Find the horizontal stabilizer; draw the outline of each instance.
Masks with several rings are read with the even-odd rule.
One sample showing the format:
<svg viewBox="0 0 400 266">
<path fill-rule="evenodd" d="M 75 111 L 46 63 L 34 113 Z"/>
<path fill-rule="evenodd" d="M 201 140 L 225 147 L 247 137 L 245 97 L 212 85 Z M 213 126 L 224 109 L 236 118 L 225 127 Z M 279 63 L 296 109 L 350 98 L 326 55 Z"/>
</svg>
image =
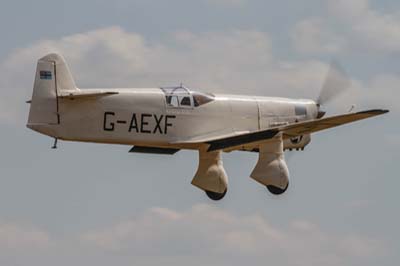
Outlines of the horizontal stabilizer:
<svg viewBox="0 0 400 266">
<path fill-rule="evenodd" d="M 135 146 L 131 148 L 132 149 L 128 152 L 135 153 L 144 153 L 155 154 L 159 154 L 172 155 L 179 151 L 179 149 L 169 148 L 151 147 Z"/>
</svg>

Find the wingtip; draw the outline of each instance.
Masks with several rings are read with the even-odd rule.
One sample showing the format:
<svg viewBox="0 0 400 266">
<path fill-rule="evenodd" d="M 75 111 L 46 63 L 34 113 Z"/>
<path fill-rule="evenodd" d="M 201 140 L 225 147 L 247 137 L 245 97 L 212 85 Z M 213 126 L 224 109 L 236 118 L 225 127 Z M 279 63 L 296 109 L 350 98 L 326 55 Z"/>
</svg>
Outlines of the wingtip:
<svg viewBox="0 0 400 266">
<path fill-rule="evenodd" d="M 389 110 L 387 109 L 378 109 L 374 110 L 371 110 L 375 113 L 380 114 L 384 114 L 389 112 Z"/>
<path fill-rule="evenodd" d="M 358 112 L 361 114 L 372 114 L 379 115 L 384 114 L 389 112 L 389 110 L 387 109 L 371 109 L 373 110 L 369 110 Z"/>
</svg>

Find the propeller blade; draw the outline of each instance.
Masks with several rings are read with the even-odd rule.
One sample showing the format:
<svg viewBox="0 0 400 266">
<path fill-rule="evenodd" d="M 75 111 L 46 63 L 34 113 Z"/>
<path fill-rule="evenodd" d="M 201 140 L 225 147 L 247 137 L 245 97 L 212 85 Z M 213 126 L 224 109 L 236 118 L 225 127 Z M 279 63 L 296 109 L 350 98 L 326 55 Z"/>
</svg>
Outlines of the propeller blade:
<svg viewBox="0 0 400 266">
<path fill-rule="evenodd" d="M 323 85 L 319 96 L 317 100 L 317 104 L 323 105 L 329 102 L 335 98 L 344 91 L 350 87 L 351 83 L 349 78 L 343 68 L 336 62 L 332 61 L 326 78 Z"/>
</svg>

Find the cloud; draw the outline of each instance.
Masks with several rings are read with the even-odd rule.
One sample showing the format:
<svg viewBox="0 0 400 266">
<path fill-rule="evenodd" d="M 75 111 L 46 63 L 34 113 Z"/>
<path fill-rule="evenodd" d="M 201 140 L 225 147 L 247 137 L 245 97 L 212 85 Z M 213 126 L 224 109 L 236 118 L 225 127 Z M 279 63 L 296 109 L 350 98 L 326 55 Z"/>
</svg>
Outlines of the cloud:
<svg viewBox="0 0 400 266">
<path fill-rule="evenodd" d="M 162 262 L 177 265 L 242 265 L 248 263 L 255 265 L 264 265 L 267 260 L 269 264 L 290 265 L 337 265 L 363 263 L 372 259 L 377 260 L 389 254 L 385 243 L 380 240 L 361 235 L 329 233 L 310 221 L 302 219 L 294 220 L 285 224 L 275 225 L 266 218 L 258 214 L 238 215 L 211 205 L 199 204 L 185 211 L 179 211 L 166 208 L 154 207 L 132 217 L 100 229 L 81 232 L 72 232 L 68 235 L 54 235 L 30 226 L 25 226 L 9 223 L 0 223 L 0 263 L 7 265 L 13 264 L 48 265 L 110 265 L 130 265 L 134 262 L 141 265 L 158 265 Z"/>
<path fill-rule="evenodd" d="M 318 17 L 313 17 L 304 19 L 296 23 L 293 27 L 290 34 L 292 45 L 295 51 L 299 52 L 300 54 L 313 55 L 328 54 L 332 55 L 334 54 L 343 53 L 348 44 L 348 41 L 345 34 L 341 32 L 336 32 L 329 24 L 325 19 Z"/>
<path fill-rule="evenodd" d="M 28 80 L 20 74 L 27 63 L 31 70 L 39 57 L 50 52 L 58 52 L 63 54 L 71 66 L 77 80 L 83 86 L 156 86 L 163 82 L 175 82 L 188 80 L 194 82 L 212 80 L 206 86 L 224 79 L 231 75 L 231 71 L 242 71 L 249 67 L 248 72 L 269 63 L 271 55 L 269 38 L 265 33 L 254 31 L 233 31 L 225 33 L 214 32 L 199 34 L 195 34 L 188 32 L 180 32 L 168 35 L 166 40 L 160 42 L 150 43 L 142 36 L 136 33 L 127 32 L 118 27 L 110 27 L 80 34 L 76 34 L 56 40 L 48 40 L 40 41 L 26 48 L 18 50 L 9 56 L 2 65 L 10 74 Z M 2 86 L 21 84 L 20 79 L 2 79 Z"/>
<path fill-rule="evenodd" d="M 372 239 L 350 235 L 343 238 L 340 242 L 340 247 L 343 251 L 343 252 L 347 253 L 351 256 L 362 257 L 375 257 L 384 254 L 384 249 L 379 241 Z"/>
<path fill-rule="evenodd" d="M 374 257 L 378 257 L 384 254 L 384 246 L 380 241 L 355 235 L 339 235 L 327 233 L 322 230 L 316 225 L 305 220 L 296 220 L 286 226 L 274 226 L 266 219 L 260 215 L 237 216 L 218 208 L 206 205 L 197 205 L 186 211 L 180 212 L 163 208 L 153 208 L 139 216 L 117 224 L 111 227 L 86 233 L 81 236 L 81 240 L 87 245 L 112 254 L 135 256 L 167 257 L 182 258 L 181 264 L 188 255 L 191 261 L 201 260 L 218 261 L 223 258 L 223 265 L 237 265 L 244 261 L 255 262 L 267 261 L 271 264 L 290 265 L 313 265 L 317 264 L 332 265 L 342 265 L 351 261 L 360 262 Z"/>
<path fill-rule="evenodd" d="M 0 223 L 0 249 L 3 252 L 9 252 L 17 249 L 20 250 L 31 251 L 29 250 L 35 249 L 34 250 L 46 248 L 50 246 L 50 239 L 49 235 L 45 232 L 34 228 L 29 226 L 22 226 L 14 224 L 4 223 Z"/>
<path fill-rule="evenodd" d="M 52 255 L 51 254 L 55 247 L 55 243 L 49 233 L 34 226 L 30 225 L 7 222 L 0 222 L 0 265 L 43 265 L 43 261 Z M 41 263 L 37 262 L 41 261 Z"/>
<path fill-rule="evenodd" d="M 294 44 L 295 49 L 300 52 L 308 54 L 334 54 L 339 52 L 344 49 L 345 41 L 342 36 L 333 32 L 326 30 L 327 26 L 322 18 L 310 18 L 301 21 L 296 24 L 293 29 L 291 34 L 291 38 Z"/>
<path fill-rule="evenodd" d="M 377 12 L 370 7 L 368 0 L 359 0 L 347 1 L 342 0 L 338 1 L 330 1 L 332 9 L 335 15 L 347 22 L 348 20 L 351 32 L 358 40 L 356 44 L 358 46 L 367 49 L 373 48 L 382 52 L 400 52 L 400 14 L 392 13 L 393 14 L 388 13 L 384 14 Z"/>
<path fill-rule="evenodd" d="M 300 21 L 293 27 L 292 36 L 292 41 L 296 50 L 307 54 L 313 54 L 328 53 L 332 54 L 340 52 L 353 52 L 366 51 L 387 54 L 400 52 L 400 13 L 384 13 L 374 10 L 370 5 L 368 0 L 332 0 L 327 2 L 325 13 L 323 17 L 317 17 L 307 18 Z"/>
</svg>

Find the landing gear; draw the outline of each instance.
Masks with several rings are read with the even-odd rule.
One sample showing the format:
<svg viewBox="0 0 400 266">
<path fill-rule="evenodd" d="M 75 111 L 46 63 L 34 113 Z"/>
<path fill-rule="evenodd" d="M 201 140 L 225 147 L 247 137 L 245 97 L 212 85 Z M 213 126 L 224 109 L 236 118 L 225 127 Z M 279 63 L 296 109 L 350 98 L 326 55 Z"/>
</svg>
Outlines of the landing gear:
<svg viewBox="0 0 400 266">
<path fill-rule="evenodd" d="M 216 201 L 218 201 L 222 199 L 226 194 L 227 193 L 227 189 L 224 189 L 226 190 L 222 193 L 220 193 L 209 191 L 205 191 L 208 197 L 213 200 Z"/>
<path fill-rule="evenodd" d="M 280 195 L 284 193 L 288 188 L 289 182 L 286 187 L 283 189 L 280 188 L 272 185 L 268 185 L 266 186 L 269 192 L 275 195 Z"/>
</svg>

